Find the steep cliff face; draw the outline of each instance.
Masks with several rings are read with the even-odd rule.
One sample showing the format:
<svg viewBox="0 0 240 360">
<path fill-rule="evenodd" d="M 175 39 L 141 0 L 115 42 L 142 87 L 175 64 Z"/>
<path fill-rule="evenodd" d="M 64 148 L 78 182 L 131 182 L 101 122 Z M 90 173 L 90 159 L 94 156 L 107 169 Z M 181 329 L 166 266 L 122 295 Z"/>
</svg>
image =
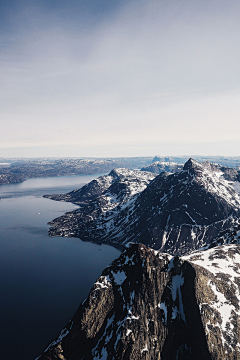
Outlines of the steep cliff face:
<svg viewBox="0 0 240 360">
<path fill-rule="evenodd" d="M 209 249 L 214 247 L 226 244 L 239 244 L 240 242 L 240 220 L 238 219 L 235 224 L 232 227 L 220 232 L 219 233 L 210 243 L 201 248 L 203 250 Z"/>
<path fill-rule="evenodd" d="M 237 224 L 240 213 L 240 199 L 237 186 L 240 190 L 239 182 L 230 181 L 225 179 L 222 172 L 217 165 L 207 163 L 201 164 L 190 158 L 181 171 L 170 174 L 164 172 L 157 176 L 150 173 L 137 171 L 132 174 L 117 176 L 113 182 L 109 181 L 110 186 L 97 197 L 79 210 L 74 211 L 52 221 L 50 231 L 50 236 L 75 236 L 85 240 L 107 242 L 114 244 L 125 244 L 130 241 L 135 241 L 171 254 L 185 254 L 208 244 L 221 232 Z"/>
<path fill-rule="evenodd" d="M 195 282 L 195 295 L 200 310 L 202 323 L 207 341 L 208 348 L 213 359 L 238 359 L 240 356 L 240 287 L 240 245 L 225 245 L 223 246 L 218 246 L 212 249 L 200 252 L 184 257 L 183 260 L 190 262 L 196 273 Z"/>
<path fill-rule="evenodd" d="M 130 359 L 158 360 L 187 359 L 201 360 L 212 359 L 236 359 L 240 357 L 239 319 L 239 297 L 240 275 L 239 271 L 240 255 L 240 245 L 227 245 L 197 253 L 182 258 L 170 256 L 148 248 L 141 244 L 133 244 L 124 250 L 120 257 L 104 270 L 100 277 L 93 286 L 87 299 L 80 305 L 73 318 L 55 341 L 50 344 L 38 359 L 82 360 L 86 359 L 97 360 Z"/>
</svg>

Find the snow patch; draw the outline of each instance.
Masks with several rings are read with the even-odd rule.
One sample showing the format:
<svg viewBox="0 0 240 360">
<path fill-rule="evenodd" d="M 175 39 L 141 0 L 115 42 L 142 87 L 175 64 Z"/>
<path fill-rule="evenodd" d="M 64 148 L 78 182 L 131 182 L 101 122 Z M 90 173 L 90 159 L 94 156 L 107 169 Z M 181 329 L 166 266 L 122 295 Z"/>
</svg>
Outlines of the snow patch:
<svg viewBox="0 0 240 360">
<path fill-rule="evenodd" d="M 144 350 L 143 348 L 141 351 L 141 353 L 146 352 L 148 352 L 148 347 L 146 343 Z"/>
<path fill-rule="evenodd" d="M 132 331 L 133 330 L 127 329 L 126 333 L 126 337 L 129 336 Z"/>
<path fill-rule="evenodd" d="M 166 326 L 167 322 L 167 306 L 164 302 L 160 302 L 162 303 L 158 304 L 158 306 L 162 311 L 163 309 L 165 321 L 164 322 Z"/>
<path fill-rule="evenodd" d="M 102 348 L 101 354 L 99 354 L 95 356 L 94 356 L 93 360 L 107 360 L 108 354 L 107 350 L 105 349 L 107 348 Z"/>
<path fill-rule="evenodd" d="M 111 272 L 113 273 L 112 274 L 114 279 L 115 284 L 118 285 L 122 285 L 122 284 L 126 279 L 127 277 L 124 271 L 120 271 L 116 273 Z"/>
<path fill-rule="evenodd" d="M 181 287 L 184 283 L 184 278 L 181 273 L 181 275 L 174 275 L 172 278 L 172 282 L 171 286 L 172 296 L 173 302 L 175 302 L 178 295 L 178 302 L 179 302 L 177 310 L 173 308 L 173 310 L 174 314 L 172 314 L 172 319 L 174 315 L 176 317 L 173 318 L 176 318 L 178 314 L 179 316 L 182 320 L 186 322 L 186 320 L 184 312 L 182 298 Z"/>
<path fill-rule="evenodd" d="M 100 286 L 96 289 L 95 290 L 99 289 L 99 287 L 102 288 L 107 288 L 111 286 L 111 284 L 109 276 L 101 276 L 95 284 L 96 285 Z"/>
</svg>

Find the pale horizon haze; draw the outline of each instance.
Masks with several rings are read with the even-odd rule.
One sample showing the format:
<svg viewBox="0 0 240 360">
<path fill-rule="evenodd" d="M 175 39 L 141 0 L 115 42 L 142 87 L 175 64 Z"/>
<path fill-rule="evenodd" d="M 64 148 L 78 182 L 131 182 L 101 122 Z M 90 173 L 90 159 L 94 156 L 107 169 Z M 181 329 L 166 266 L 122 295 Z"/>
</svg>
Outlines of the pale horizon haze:
<svg viewBox="0 0 240 360">
<path fill-rule="evenodd" d="M 240 2 L 235 0 L 229 2 L 221 0 L 128 0 L 41 0 L 8 0 L 0 0 L 0 125 L 0 157 L 109 157 L 169 155 L 213 155 L 240 156 Z"/>
</svg>

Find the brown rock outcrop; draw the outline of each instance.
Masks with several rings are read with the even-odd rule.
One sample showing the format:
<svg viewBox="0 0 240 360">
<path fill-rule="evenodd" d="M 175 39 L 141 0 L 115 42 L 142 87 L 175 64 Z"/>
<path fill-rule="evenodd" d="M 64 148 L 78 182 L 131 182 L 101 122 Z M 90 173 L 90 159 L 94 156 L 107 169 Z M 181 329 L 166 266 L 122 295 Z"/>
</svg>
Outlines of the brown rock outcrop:
<svg viewBox="0 0 240 360">
<path fill-rule="evenodd" d="M 238 359 L 240 355 L 240 335 L 239 331 L 240 309 L 239 298 L 240 274 L 239 270 L 240 254 L 240 245 L 226 245 L 193 254 L 182 258 L 170 256 L 148 248 L 141 244 L 133 244 L 124 250 L 120 257 L 104 270 L 100 277 L 93 286 L 87 299 L 82 303 L 72 319 L 56 340 L 49 345 L 38 359 L 85 360 L 117 360 L 155 360 L 190 359 L 194 360 L 221 359 Z"/>
</svg>

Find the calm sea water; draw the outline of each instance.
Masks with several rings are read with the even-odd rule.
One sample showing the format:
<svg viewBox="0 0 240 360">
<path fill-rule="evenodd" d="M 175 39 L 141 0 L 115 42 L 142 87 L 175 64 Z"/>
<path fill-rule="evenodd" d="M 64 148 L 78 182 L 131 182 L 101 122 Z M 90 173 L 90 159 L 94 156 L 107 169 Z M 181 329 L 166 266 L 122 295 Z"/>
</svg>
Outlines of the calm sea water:
<svg viewBox="0 0 240 360">
<path fill-rule="evenodd" d="M 87 295 L 96 279 L 100 276 L 103 269 L 119 256 L 120 251 L 108 245 L 99 245 L 82 241 L 75 238 L 50 238 L 47 233 L 48 229 L 47 222 L 78 207 L 70 203 L 58 202 L 43 198 L 42 195 L 64 193 L 80 187 L 97 176 L 70 176 L 64 177 L 30 179 L 20 184 L 0 185 L 0 327 L 0 357 L 4 360 L 33 360 L 39 355 L 47 344 L 56 337 L 59 332 L 73 315 L 80 303 Z"/>
</svg>

